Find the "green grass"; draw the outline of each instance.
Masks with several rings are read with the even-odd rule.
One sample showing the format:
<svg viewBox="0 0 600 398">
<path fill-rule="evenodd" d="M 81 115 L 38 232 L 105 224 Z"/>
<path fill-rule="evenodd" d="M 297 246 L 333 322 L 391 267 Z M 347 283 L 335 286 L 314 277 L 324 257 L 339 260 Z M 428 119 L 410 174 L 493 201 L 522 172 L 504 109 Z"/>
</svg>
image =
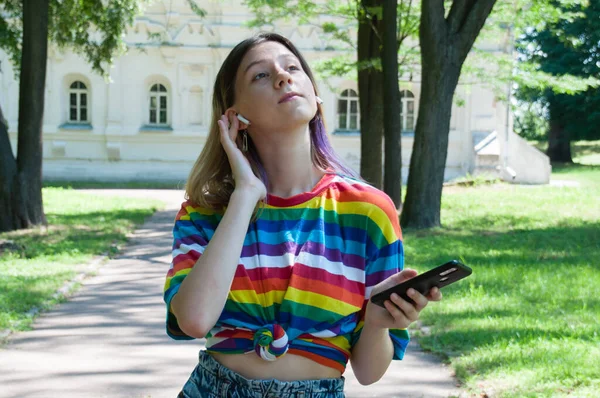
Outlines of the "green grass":
<svg viewBox="0 0 600 398">
<path fill-rule="evenodd" d="M 153 181 L 130 181 L 116 182 L 94 181 L 79 181 L 57 180 L 54 181 L 46 180 L 42 183 L 44 187 L 74 189 L 176 189 L 181 190 L 185 189 L 185 181 L 175 182 Z"/>
<path fill-rule="evenodd" d="M 8 329 L 12 331 L 27 330 L 31 325 L 32 317 L 28 312 L 35 307 L 43 310 L 49 308 L 62 298 L 53 298 L 54 293 L 81 271 L 85 269 L 94 256 L 102 254 L 109 255 L 115 254 L 126 241 L 126 235 L 142 222 L 158 208 L 163 206 L 162 202 L 156 201 L 93 195 L 62 188 L 43 188 L 44 207 L 49 227 L 0 234 L 0 240 L 10 240 L 19 246 L 21 250 L 0 253 L 0 330 Z"/>
<path fill-rule="evenodd" d="M 485 393 L 500 397 L 597 397 L 600 390 L 600 300 L 596 292 L 600 278 L 600 165 L 554 166 L 553 179 L 577 181 L 580 186 L 524 186 L 501 184 L 471 188 L 449 188 L 444 191 L 442 202 L 442 227 L 426 232 L 405 230 L 406 264 L 422 271 L 453 258 L 461 259 L 474 270 L 471 277 L 444 289 L 444 301 L 433 304 L 421 314 L 422 321 L 430 326 L 431 334 L 419 336 L 419 342 L 424 348 L 440 354 L 451 363 L 464 387 L 475 396 Z"/>
</svg>

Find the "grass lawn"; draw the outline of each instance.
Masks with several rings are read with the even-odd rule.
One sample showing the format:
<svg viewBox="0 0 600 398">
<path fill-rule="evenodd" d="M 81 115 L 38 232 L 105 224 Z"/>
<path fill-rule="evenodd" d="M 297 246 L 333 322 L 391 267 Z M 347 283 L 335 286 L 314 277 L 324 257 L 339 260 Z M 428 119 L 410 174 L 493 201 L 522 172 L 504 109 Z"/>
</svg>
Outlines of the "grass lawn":
<svg viewBox="0 0 600 398">
<path fill-rule="evenodd" d="M 45 188 L 56 188 L 79 189 L 174 189 L 181 190 L 185 189 L 185 181 L 172 182 L 149 181 L 151 182 L 141 181 L 105 182 L 101 181 L 70 181 L 66 180 L 48 181 L 47 180 L 42 183 Z"/>
<path fill-rule="evenodd" d="M 473 276 L 444 289 L 444 301 L 433 304 L 420 315 L 423 323 L 430 326 L 430 333 L 418 337 L 422 346 L 447 358 L 465 388 L 479 398 L 484 393 L 496 397 L 598 397 L 600 389 L 600 299 L 596 292 L 600 280 L 600 165 L 554 166 L 553 179 L 577 181 L 580 186 L 524 186 L 501 184 L 471 188 L 445 187 L 442 202 L 442 227 L 428 232 L 405 230 L 406 265 L 422 271 L 453 258 L 461 259 L 473 269 Z M 594 158 L 593 152 L 575 156 Z"/>
<path fill-rule="evenodd" d="M 34 307 L 42 309 L 48 308 L 64 298 L 53 298 L 54 293 L 77 274 L 82 271 L 94 256 L 102 254 L 115 254 L 126 240 L 126 235 L 142 222 L 157 209 L 163 207 L 162 201 L 96 196 L 68 189 L 45 187 L 43 191 L 44 207 L 49 227 L 0 234 L 0 240 L 11 240 L 23 250 L 0 253 L 0 331 L 6 329 L 14 331 L 28 329 L 32 322 L 32 315 L 27 313 Z"/>
</svg>

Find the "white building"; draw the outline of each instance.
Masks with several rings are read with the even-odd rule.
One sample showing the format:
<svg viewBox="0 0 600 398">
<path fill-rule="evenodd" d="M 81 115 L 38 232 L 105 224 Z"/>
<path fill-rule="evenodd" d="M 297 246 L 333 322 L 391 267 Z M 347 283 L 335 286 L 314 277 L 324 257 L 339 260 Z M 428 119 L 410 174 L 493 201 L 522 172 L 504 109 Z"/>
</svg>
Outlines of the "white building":
<svg viewBox="0 0 600 398">
<path fill-rule="evenodd" d="M 130 52 L 114 61 L 110 84 L 92 70 L 80 56 L 50 48 L 47 68 L 46 97 L 43 130 L 44 151 L 43 174 L 47 179 L 128 181 L 133 180 L 183 181 L 201 150 L 210 124 L 212 86 L 219 67 L 233 46 L 258 31 L 243 26 L 253 16 L 237 1 L 199 1 L 208 14 L 203 19 L 193 13 L 185 0 L 157 1 L 138 18 L 125 37 Z M 459 85 L 457 94 L 465 100 L 464 106 L 453 105 L 445 180 L 484 171 L 505 176 L 505 165 L 516 172 L 515 182 L 548 183 L 550 171 L 548 158 L 511 132 L 506 140 L 506 131 L 512 131 L 512 117 L 507 121 L 506 105 L 496 101 L 491 90 L 480 84 Z M 358 171 L 360 159 L 359 112 L 356 82 L 335 78 L 318 84 L 334 149 Z M 19 87 L 6 54 L 0 51 L 0 104 L 9 123 L 9 135 L 16 154 Z M 274 30 L 291 39 L 310 63 L 335 54 L 316 27 L 280 25 Z M 413 82 L 403 82 L 403 178 L 407 177 L 420 91 L 418 79 Z M 170 44 L 161 45 L 148 39 L 148 33 L 159 33 Z M 489 51 L 501 51 L 500 47 L 491 46 Z"/>
</svg>

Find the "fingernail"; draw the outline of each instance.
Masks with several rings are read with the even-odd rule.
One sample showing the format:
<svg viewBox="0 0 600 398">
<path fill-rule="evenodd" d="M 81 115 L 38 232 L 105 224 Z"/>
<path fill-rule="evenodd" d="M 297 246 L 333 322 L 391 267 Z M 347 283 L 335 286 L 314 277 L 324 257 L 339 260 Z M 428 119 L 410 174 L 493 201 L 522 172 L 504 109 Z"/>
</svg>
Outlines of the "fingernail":
<svg viewBox="0 0 600 398">
<path fill-rule="evenodd" d="M 414 289 L 410 288 L 407 292 L 409 296 L 413 296 L 416 293 Z"/>
</svg>

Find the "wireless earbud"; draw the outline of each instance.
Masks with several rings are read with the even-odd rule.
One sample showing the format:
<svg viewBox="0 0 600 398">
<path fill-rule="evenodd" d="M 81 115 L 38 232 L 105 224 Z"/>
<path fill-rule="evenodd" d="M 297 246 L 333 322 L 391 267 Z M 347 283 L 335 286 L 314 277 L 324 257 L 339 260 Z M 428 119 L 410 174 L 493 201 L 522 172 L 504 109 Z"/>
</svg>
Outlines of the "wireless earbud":
<svg viewBox="0 0 600 398">
<path fill-rule="evenodd" d="M 248 120 L 240 114 L 236 114 L 237 119 L 249 126 L 251 124 L 249 120 Z"/>
</svg>

